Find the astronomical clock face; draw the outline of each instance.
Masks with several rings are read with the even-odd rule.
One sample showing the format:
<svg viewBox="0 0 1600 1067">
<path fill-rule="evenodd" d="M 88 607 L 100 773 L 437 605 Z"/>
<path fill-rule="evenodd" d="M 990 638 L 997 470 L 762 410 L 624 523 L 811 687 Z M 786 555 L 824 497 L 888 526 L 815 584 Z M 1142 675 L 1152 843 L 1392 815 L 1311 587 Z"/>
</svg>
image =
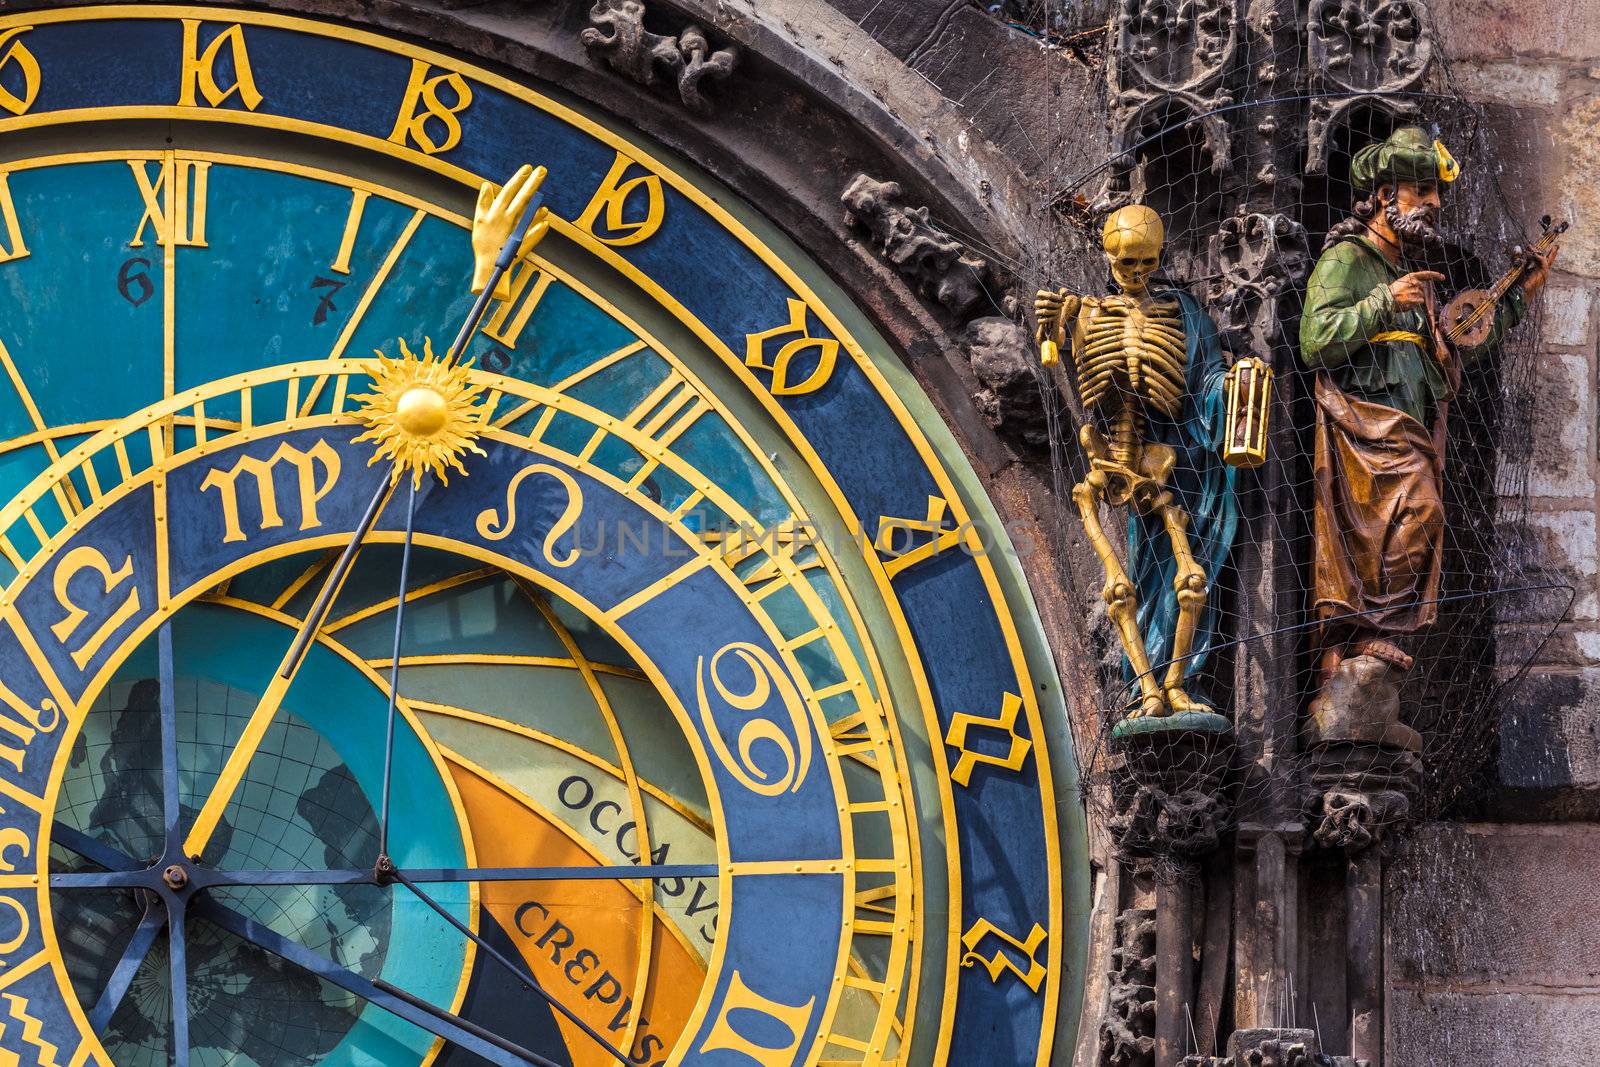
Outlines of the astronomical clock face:
<svg viewBox="0 0 1600 1067">
<path fill-rule="evenodd" d="M 444 55 L 333 24 L 224 9 L 141 5 L 12 14 L 0 19 L 0 989 L 0 1061 L 29 1064 L 639 1064 L 1046 1063 L 1057 1040 L 1058 1003 L 1076 1004 L 1082 917 L 1073 792 L 1059 696 L 1016 564 L 970 473 L 880 336 L 799 252 L 724 189 L 556 97 Z M 509 270 L 453 375 L 440 362 L 473 303 L 470 222 L 480 181 L 505 181 L 523 162 L 545 166 L 550 232 Z M 459 443 L 459 467 L 395 482 L 390 446 L 424 423 L 434 442 Z"/>
</svg>

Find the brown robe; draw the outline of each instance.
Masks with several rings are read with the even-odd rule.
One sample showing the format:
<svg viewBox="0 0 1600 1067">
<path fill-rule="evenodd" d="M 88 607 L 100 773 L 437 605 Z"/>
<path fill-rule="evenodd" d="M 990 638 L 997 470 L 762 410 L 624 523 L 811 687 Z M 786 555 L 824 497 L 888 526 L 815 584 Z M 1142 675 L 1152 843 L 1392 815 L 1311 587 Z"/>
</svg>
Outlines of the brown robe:
<svg viewBox="0 0 1600 1067">
<path fill-rule="evenodd" d="M 1343 615 L 1338 624 L 1376 635 L 1410 634 L 1435 622 L 1443 546 L 1444 511 L 1441 493 L 1443 411 L 1433 433 L 1405 412 L 1345 395 L 1323 371 L 1316 379 L 1314 608 L 1317 618 L 1328 623 Z"/>
</svg>

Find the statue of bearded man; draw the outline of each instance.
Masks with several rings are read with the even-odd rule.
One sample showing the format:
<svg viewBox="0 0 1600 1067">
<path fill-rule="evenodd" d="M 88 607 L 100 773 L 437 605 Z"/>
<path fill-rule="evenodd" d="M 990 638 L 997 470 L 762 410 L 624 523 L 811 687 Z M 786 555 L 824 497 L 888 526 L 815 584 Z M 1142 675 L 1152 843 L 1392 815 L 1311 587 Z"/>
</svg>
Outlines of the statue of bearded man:
<svg viewBox="0 0 1600 1067">
<path fill-rule="evenodd" d="M 1443 339 L 1433 287 L 1444 275 L 1411 265 L 1441 240 L 1436 225 L 1443 190 L 1460 172 L 1455 159 L 1418 127 L 1403 127 L 1384 141 L 1363 147 L 1352 159 L 1351 180 L 1362 197 L 1350 217 L 1334 227 L 1309 281 L 1300 330 L 1301 360 L 1316 372 L 1314 610 L 1322 625 L 1321 680 L 1324 688 L 1345 657 L 1368 656 L 1404 672 L 1412 659 L 1396 640 L 1431 625 L 1436 618 L 1445 517 L 1441 491 L 1446 405 L 1459 384 L 1463 364 L 1471 366 L 1525 315 L 1525 300 L 1543 286 L 1555 251 L 1538 258 L 1496 311 L 1495 327 L 1477 348 L 1450 348 Z"/>
</svg>

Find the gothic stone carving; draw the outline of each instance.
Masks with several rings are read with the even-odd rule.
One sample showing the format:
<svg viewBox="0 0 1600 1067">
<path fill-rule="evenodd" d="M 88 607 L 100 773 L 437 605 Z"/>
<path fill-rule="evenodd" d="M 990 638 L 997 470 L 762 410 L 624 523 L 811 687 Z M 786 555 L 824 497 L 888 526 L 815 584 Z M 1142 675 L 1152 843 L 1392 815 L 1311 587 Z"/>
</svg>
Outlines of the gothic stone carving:
<svg viewBox="0 0 1600 1067">
<path fill-rule="evenodd" d="M 1198 858 L 1216 849 L 1230 811 L 1222 799 L 1210 789 L 1190 788 L 1170 793 L 1154 785 L 1140 784 L 1134 790 L 1128 803 L 1110 818 L 1109 827 L 1121 854 L 1126 858 L 1154 855 L 1175 858 Z"/>
<path fill-rule="evenodd" d="M 1115 920 L 1117 944 L 1112 953 L 1111 983 L 1108 1007 L 1099 1029 L 1099 1051 L 1097 1067 L 1154 1067 L 1155 989 L 1156 950 L 1155 913 L 1150 909 L 1126 909 Z"/>
<path fill-rule="evenodd" d="M 966 328 L 963 346 L 973 372 L 983 388 L 973 397 L 979 412 L 994 430 L 1031 448 L 1044 448 L 1048 443 L 1047 415 L 1033 348 L 1025 329 L 1010 320 L 995 316 L 974 319 Z"/>
<path fill-rule="evenodd" d="M 1410 801 L 1404 793 L 1391 790 L 1378 790 L 1367 792 L 1335 788 L 1323 793 L 1320 798 L 1319 821 L 1313 833 L 1316 844 L 1326 848 L 1335 848 L 1356 852 L 1382 841 L 1391 829 L 1405 823 L 1410 811 Z"/>
<path fill-rule="evenodd" d="M 703 31 L 692 23 L 676 36 L 665 36 L 648 31 L 643 24 L 647 9 L 643 0 L 597 0 L 588 15 L 591 26 L 582 32 L 580 40 L 587 49 L 604 59 L 616 71 L 643 86 L 654 87 L 666 82 L 674 83 L 682 101 L 691 111 L 705 116 L 712 110 L 710 100 L 702 93 L 701 82 L 724 79 L 733 71 L 739 60 L 739 50 L 735 46 L 713 50 Z"/>
<path fill-rule="evenodd" d="M 1308 122 L 1308 173 L 1325 173 L 1331 136 L 1352 110 L 1378 107 L 1401 121 L 1418 113 L 1414 99 L 1394 94 L 1417 90 L 1425 78 L 1432 63 L 1433 41 L 1427 10 L 1422 0 L 1312 0 L 1308 13 L 1308 39 L 1311 92 L 1321 94 L 1311 101 Z"/>
<path fill-rule="evenodd" d="M 1129 189 L 1130 171 L 1137 167 L 1136 144 L 1153 131 L 1180 121 L 1182 111 L 1197 117 L 1213 172 L 1221 174 L 1230 166 L 1230 126 L 1225 117 L 1211 113 L 1233 102 L 1224 85 L 1239 43 L 1239 18 L 1235 0 L 1123 0 L 1111 27 L 1108 70 L 1113 112 L 1113 146 L 1119 165 L 1098 208 L 1109 209 L 1138 199 L 1139 188 Z"/>
<path fill-rule="evenodd" d="M 1326 741 L 1316 744 L 1309 753 L 1311 798 L 1316 822 L 1311 835 L 1318 846 L 1354 853 L 1383 843 L 1411 817 L 1411 799 L 1421 787 L 1422 763 L 1416 752 L 1404 748 L 1365 741 Z"/>
<path fill-rule="evenodd" d="M 1293 293 L 1306 277 L 1311 261 L 1305 228 L 1286 214 L 1253 212 L 1241 207 L 1234 216 L 1224 220 L 1212 240 L 1212 252 L 1221 274 L 1212 284 L 1208 296 L 1220 328 L 1238 352 L 1271 353 L 1284 341 L 1278 300 Z"/>
<path fill-rule="evenodd" d="M 930 221 L 928 207 L 905 207 L 901 185 L 892 181 L 877 181 L 865 174 L 856 174 L 846 186 L 840 198 L 846 208 L 845 224 L 870 233 L 876 251 L 900 273 L 914 282 L 921 294 L 936 301 L 957 318 L 964 318 L 982 300 L 988 261 L 968 251 L 965 246 Z"/>
</svg>

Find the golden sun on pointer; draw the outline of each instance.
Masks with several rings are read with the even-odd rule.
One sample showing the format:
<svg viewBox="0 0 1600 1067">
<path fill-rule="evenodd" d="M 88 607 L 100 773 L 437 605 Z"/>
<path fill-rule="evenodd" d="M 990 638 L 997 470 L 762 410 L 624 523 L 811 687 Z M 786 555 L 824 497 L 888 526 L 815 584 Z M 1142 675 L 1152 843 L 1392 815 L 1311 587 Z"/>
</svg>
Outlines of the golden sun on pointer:
<svg viewBox="0 0 1600 1067">
<path fill-rule="evenodd" d="M 387 459 L 393 463 L 391 479 L 397 481 L 407 471 L 412 475 L 414 487 L 420 487 L 423 474 L 430 471 L 446 484 L 449 468 L 466 474 L 460 458 L 467 452 L 484 453 L 474 442 L 481 429 L 476 405 L 484 388 L 468 384 L 469 367 L 434 356 L 429 339 L 424 339 L 424 353 L 420 358 L 400 339 L 400 357 L 392 360 L 375 350 L 378 360 L 363 367 L 375 384 L 375 391 L 352 398 L 362 405 L 359 416 L 369 429 L 355 440 L 376 442 L 378 447 L 371 464 Z"/>
</svg>

